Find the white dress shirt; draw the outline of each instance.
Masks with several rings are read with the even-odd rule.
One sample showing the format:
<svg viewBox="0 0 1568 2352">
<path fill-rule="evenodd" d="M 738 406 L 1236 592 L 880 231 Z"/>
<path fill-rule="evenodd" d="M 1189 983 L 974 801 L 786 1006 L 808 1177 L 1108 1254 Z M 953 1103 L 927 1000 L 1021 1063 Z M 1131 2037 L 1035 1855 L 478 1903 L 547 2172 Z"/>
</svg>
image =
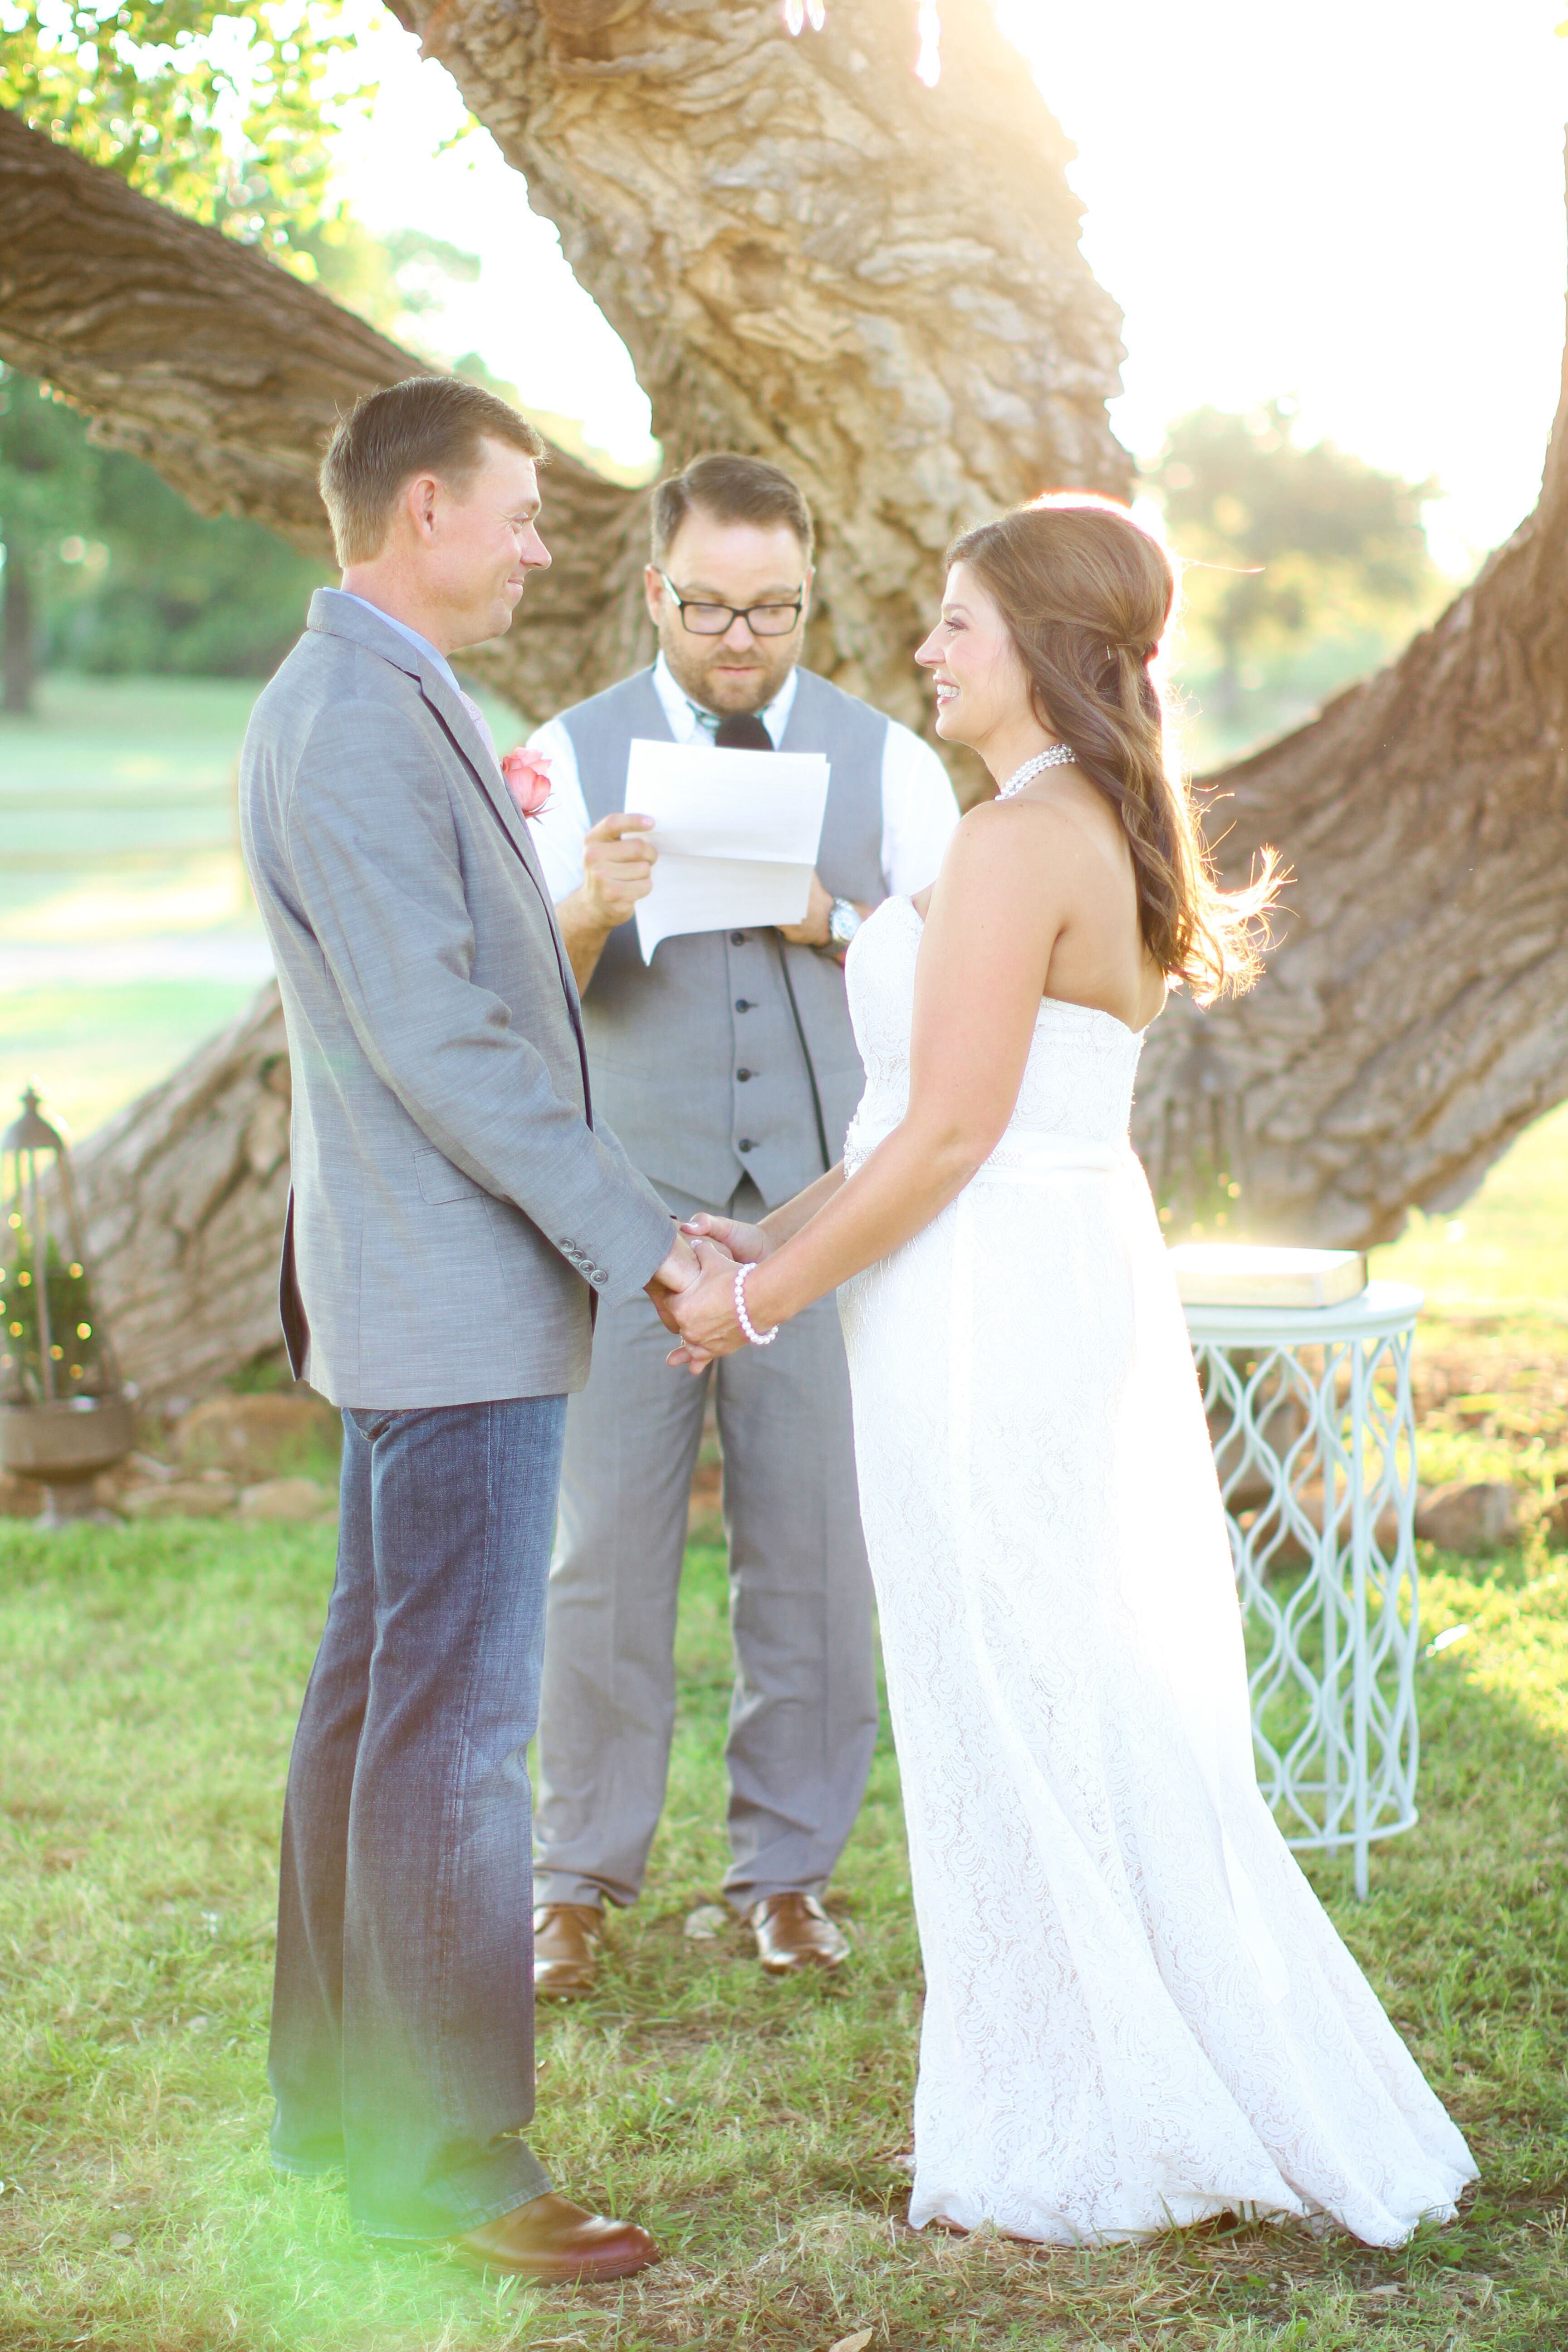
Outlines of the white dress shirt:
<svg viewBox="0 0 1568 2352">
<path fill-rule="evenodd" d="M 889 720 L 881 767 L 881 864 L 884 885 L 890 896 L 911 897 L 933 881 L 960 814 L 951 783 L 940 758 L 918 736 L 897 721 Z M 582 885 L 584 872 L 583 843 L 590 825 L 572 739 L 559 718 L 543 724 L 529 740 L 529 746 L 551 761 L 551 804 L 533 825 L 533 839 L 551 896 L 557 904 Z M 683 745 L 711 740 L 698 710 L 674 678 L 661 652 L 654 667 L 653 683 L 675 741 Z M 795 697 L 798 674 L 793 667 L 775 698 L 759 714 L 776 750 L 781 745 Z"/>
</svg>

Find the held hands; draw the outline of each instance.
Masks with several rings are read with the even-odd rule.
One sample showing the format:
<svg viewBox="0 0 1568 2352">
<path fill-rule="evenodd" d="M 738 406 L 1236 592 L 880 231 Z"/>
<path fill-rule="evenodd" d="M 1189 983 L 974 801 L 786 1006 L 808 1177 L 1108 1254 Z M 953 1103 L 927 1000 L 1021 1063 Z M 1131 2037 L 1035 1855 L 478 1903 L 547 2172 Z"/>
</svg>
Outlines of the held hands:
<svg viewBox="0 0 1568 2352">
<path fill-rule="evenodd" d="M 714 1244 L 735 1265 L 758 1263 L 770 1253 L 772 1243 L 762 1226 L 703 1212 L 681 1224 L 680 1233 L 693 1241 L 700 1256 L 704 1243 Z M 667 1360 L 671 1367 L 685 1367 L 696 1374 L 717 1354 L 725 1353 L 741 1344 L 742 1336 L 733 1317 L 733 1271 L 727 1276 L 731 1329 L 728 1345 L 712 1349 L 689 1343 L 671 1352 Z M 677 1314 L 663 1317 L 668 1328 L 684 1338 L 684 1329 Z M 713 1266 L 715 1258 L 704 1258 L 705 1268 Z M 692 1292 L 694 1312 L 696 1296 L 695 1286 Z"/>
<path fill-rule="evenodd" d="M 672 1368 L 686 1368 L 696 1375 L 710 1361 L 748 1343 L 735 1314 L 734 1287 L 738 1262 L 714 1241 L 700 1236 L 693 1244 L 700 1268 L 700 1277 L 668 1297 L 668 1314 L 656 1298 L 662 1320 L 677 1332 L 682 1342 L 666 1360 Z M 759 1229 L 735 1224 L 732 1220 L 701 1218 L 691 1223 L 727 1227 L 762 1242 Z"/>
<path fill-rule="evenodd" d="M 738 1263 L 757 1264 L 769 1255 L 773 1244 L 763 1227 L 702 1212 L 680 1225 L 679 1232 L 693 1240 L 711 1240 Z"/>
<path fill-rule="evenodd" d="M 676 1233 L 670 1251 L 644 1287 L 666 1328 L 679 1338 L 679 1328 L 671 1310 L 671 1301 L 681 1290 L 697 1286 L 703 1270 L 696 1251 L 682 1232 Z"/>
</svg>

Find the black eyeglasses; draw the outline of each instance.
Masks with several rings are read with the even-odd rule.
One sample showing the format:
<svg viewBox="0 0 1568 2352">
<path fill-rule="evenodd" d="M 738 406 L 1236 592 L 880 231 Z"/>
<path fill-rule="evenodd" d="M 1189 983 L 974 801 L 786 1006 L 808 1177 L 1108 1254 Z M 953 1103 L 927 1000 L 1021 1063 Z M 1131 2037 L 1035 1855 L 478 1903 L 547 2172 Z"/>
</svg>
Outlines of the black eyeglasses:
<svg viewBox="0 0 1568 2352">
<path fill-rule="evenodd" d="M 780 636 L 792 633 L 804 609 L 805 585 L 792 603 L 770 602 L 744 609 L 684 598 L 666 573 L 658 575 L 679 608 L 685 630 L 701 636 L 722 636 L 737 620 L 744 621 L 757 637 Z"/>
</svg>

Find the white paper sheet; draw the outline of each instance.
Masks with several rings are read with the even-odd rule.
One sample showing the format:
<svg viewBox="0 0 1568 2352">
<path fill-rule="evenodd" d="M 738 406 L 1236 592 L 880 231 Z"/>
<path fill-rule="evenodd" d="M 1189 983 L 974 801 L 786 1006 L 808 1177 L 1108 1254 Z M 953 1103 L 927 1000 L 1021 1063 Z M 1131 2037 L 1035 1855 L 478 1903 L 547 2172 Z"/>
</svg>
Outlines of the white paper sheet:
<svg viewBox="0 0 1568 2352">
<path fill-rule="evenodd" d="M 651 839 L 658 851 L 649 894 L 636 908 L 637 940 L 646 964 L 663 938 L 700 931 L 794 924 L 805 919 L 824 817 L 830 770 L 826 756 L 722 749 L 634 739 L 630 748 L 626 808 L 657 818 Z"/>
</svg>

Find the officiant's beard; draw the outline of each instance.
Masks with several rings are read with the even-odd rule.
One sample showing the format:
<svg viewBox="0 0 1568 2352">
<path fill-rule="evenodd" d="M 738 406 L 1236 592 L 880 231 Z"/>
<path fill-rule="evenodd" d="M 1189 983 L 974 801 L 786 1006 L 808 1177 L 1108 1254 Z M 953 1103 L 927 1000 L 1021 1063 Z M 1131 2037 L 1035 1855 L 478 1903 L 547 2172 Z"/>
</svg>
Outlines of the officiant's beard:
<svg viewBox="0 0 1568 2352">
<path fill-rule="evenodd" d="M 722 639 L 702 640 L 682 627 L 678 617 L 672 628 L 667 622 L 659 627 L 660 645 L 668 667 L 679 685 L 694 703 L 721 715 L 758 713 L 774 699 L 799 657 L 801 631 L 795 630 L 786 638 L 752 641 L 742 649 Z"/>
</svg>

